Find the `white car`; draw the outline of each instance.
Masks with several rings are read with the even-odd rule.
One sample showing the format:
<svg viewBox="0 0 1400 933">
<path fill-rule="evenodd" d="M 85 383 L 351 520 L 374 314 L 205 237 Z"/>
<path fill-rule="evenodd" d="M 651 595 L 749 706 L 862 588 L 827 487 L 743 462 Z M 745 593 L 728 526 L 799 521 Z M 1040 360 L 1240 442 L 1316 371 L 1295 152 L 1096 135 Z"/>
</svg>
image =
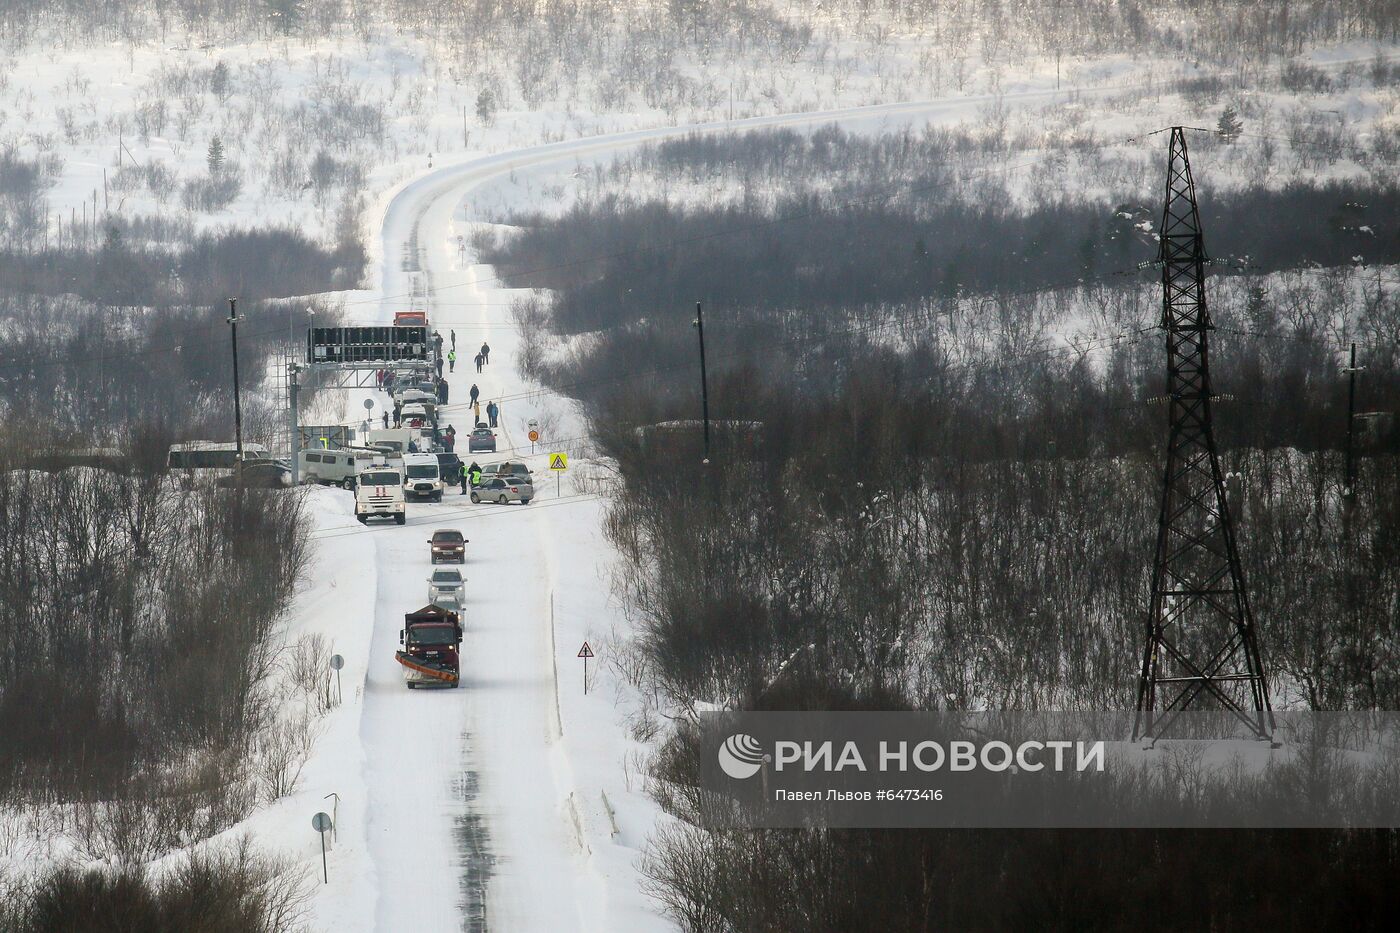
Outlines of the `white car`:
<svg viewBox="0 0 1400 933">
<path fill-rule="evenodd" d="M 447 609 L 461 610 L 464 602 L 464 590 L 465 580 L 459 567 L 435 568 L 432 574 L 427 580 L 429 584 L 428 603 Z"/>
</svg>

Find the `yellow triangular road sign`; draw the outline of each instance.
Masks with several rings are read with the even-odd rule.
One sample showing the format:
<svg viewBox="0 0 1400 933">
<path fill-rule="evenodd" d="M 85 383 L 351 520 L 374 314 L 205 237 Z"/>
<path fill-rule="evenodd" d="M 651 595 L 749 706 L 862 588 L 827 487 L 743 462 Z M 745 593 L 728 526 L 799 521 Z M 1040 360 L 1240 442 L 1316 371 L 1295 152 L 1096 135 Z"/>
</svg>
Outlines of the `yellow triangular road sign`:
<svg viewBox="0 0 1400 933">
<path fill-rule="evenodd" d="M 552 453 L 550 456 L 550 469 L 556 471 L 562 471 L 567 469 L 567 454 L 563 453 Z"/>
</svg>

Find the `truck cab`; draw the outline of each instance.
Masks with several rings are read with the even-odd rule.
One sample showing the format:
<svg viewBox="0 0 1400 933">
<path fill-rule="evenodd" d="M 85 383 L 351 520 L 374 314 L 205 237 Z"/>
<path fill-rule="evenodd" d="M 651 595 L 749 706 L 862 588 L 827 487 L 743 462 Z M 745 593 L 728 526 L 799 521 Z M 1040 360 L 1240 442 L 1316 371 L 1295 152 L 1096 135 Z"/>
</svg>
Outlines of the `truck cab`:
<svg viewBox="0 0 1400 933">
<path fill-rule="evenodd" d="M 460 680 L 460 646 L 463 639 L 463 629 L 459 613 L 436 605 L 428 605 L 417 611 L 405 615 L 404 629 L 399 633 L 402 649 L 396 652 L 396 659 L 405 669 L 405 680 L 410 689 L 422 684 L 457 687 Z"/>
<path fill-rule="evenodd" d="M 402 311 L 394 313 L 393 326 L 427 326 L 427 311 Z"/>
<path fill-rule="evenodd" d="M 371 517 L 392 518 L 399 526 L 406 523 L 405 499 L 403 474 L 398 467 L 380 463 L 365 467 L 355 478 L 355 516 L 364 525 Z"/>
</svg>

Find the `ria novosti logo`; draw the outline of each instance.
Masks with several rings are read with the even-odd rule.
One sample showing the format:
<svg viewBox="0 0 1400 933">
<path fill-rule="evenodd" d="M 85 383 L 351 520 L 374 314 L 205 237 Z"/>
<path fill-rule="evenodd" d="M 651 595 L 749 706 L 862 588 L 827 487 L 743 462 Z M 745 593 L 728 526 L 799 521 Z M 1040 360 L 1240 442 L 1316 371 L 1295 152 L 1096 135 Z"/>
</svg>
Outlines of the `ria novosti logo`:
<svg viewBox="0 0 1400 933">
<path fill-rule="evenodd" d="M 749 778 L 756 774 L 771 757 L 763 752 L 763 748 L 759 741 L 747 734 L 737 733 L 725 740 L 718 752 L 718 760 L 721 768 L 730 778 L 741 780 Z"/>
</svg>

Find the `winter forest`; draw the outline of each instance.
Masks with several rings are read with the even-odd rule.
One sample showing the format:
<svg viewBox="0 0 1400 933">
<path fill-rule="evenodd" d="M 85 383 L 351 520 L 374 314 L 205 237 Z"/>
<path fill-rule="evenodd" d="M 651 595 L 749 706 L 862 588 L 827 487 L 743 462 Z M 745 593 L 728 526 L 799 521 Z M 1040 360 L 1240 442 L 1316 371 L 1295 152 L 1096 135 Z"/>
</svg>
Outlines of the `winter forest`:
<svg viewBox="0 0 1400 933">
<path fill-rule="evenodd" d="M 713 829 L 700 818 L 700 716 L 708 711 L 1132 710 L 1152 593 L 1170 421 L 1161 253 L 1171 127 L 1185 127 L 1205 253 L 1213 429 L 1273 707 L 1291 711 L 1397 711 L 1400 696 L 1400 6 L 1383 0 L 250 0 L 0 1 L 0 637 L 0 930 L 41 933 L 454 929 L 714 933 L 985 930 L 1374 929 L 1400 908 L 1397 829 Z M 295 423 L 364 432 L 394 405 L 371 386 L 295 380 L 311 328 L 383 324 L 418 309 L 461 352 L 440 417 L 472 430 L 467 382 L 504 413 L 488 459 L 528 464 L 539 502 L 526 508 L 426 502 L 406 529 L 356 525 L 353 485 L 253 489 L 171 468 L 171 445 L 234 440 L 297 461 Z M 422 602 L 426 536 L 445 526 L 468 532 L 467 655 L 480 661 L 459 692 L 405 691 L 391 657 L 404 615 Z M 339 807 L 329 853 L 310 815 Z M 489 340 L 495 369 L 467 362 Z"/>
</svg>

